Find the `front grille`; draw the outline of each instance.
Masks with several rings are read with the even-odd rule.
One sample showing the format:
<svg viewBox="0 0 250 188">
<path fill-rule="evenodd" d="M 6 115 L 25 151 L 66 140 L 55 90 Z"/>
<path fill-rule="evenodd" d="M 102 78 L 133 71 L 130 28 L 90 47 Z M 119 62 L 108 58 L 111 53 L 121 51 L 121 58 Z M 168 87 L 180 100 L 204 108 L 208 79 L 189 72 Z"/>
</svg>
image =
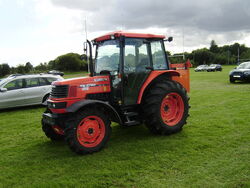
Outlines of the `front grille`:
<svg viewBox="0 0 250 188">
<path fill-rule="evenodd" d="M 51 97 L 54 98 L 66 98 L 68 95 L 68 90 L 69 86 L 67 85 L 61 85 L 57 86 L 53 86 L 52 88 Z"/>
<path fill-rule="evenodd" d="M 235 71 L 234 73 L 233 71 L 233 75 L 240 75 L 240 77 L 243 73 L 239 71 Z"/>
</svg>

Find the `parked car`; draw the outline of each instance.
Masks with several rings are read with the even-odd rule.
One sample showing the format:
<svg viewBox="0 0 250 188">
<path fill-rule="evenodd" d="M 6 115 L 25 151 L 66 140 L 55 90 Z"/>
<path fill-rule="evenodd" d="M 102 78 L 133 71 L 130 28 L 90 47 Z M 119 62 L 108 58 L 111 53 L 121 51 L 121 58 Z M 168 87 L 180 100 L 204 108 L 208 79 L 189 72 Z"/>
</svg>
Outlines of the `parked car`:
<svg viewBox="0 0 250 188">
<path fill-rule="evenodd" d="M 58 75 L 63 76 L 64 74 L 65 73 L 57 70 L 50 70 L 52 71 L 48 71 L 48 74 Z"/>
<path fill-rule="evenodd" d="M 207 71 L 208 67 L 208 65 L 200 65 L 194 69 L 196 73 L 197 72 L 202 71 Z"/>
<path fill-rule="evenodd" d="M 207 68 L 207 72 L 213 72 L 218 71 L 222 71 L 222 66 L 219 64 L 212 64 Z"/>
<path fill-rule="evenodd" d="M 5 78 L 0 81 L 0 109 L 10 108 L 15 107 L 33 105 L 42 104 L 46 104 L 50 93 L 52 88 L 51 83 L 58 80 L 63 80 L 62 76 L 57 75 L 43 74 L 39 74 L 37 75 L 10 75 L 9 77 Z"/>
<path fill-rule="evenodd" d="M 237 80 L 242 81 L 250 82 L 250 61 L 248 62 L 244 62 L 242 63 L 237 67 L 229 73 L 229 80 L 232 84 L 233 83 Z"/>
</svg>

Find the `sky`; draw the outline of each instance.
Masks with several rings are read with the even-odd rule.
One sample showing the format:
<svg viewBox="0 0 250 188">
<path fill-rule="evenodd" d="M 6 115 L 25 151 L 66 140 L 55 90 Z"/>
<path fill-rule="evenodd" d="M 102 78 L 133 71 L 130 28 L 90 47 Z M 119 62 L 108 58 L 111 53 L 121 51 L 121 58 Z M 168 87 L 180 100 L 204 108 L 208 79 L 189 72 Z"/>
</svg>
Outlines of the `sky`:
<svg viewBox="0 0 250 188">
<path fill-rule="evenodd" d="M 236 42 L 250 47 L 250 0 L 135 0 L 39 0 L 0 0 L 0 63 L 7 63 L 12 66 L 23 64 L 30 62 L 34 65 L 52 60 L 60 55 L 71 52 L 83 54 L 83 43 L 86 39 L 85 31 L 87 27 L 87 36 L 90 40 L 111 31 L 120 30 L 135 32 L 162 34 L 168 36 L 173 36 L 173 42 L 166 44 L 166 49 L 172 53 L 177 53 L 185 51 L 191 52 L 193 50 L 198 48 L 209 47 L 211 40 L 215 40 L 218 45 L 232 44 Z"/>
</svg>

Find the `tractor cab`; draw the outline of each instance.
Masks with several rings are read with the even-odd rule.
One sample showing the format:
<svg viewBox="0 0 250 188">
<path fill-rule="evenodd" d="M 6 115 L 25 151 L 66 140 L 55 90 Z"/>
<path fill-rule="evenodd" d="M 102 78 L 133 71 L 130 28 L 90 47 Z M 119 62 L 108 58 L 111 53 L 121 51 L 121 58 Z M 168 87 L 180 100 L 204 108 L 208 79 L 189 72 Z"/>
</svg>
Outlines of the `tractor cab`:
<svg viewBox="0 0 250 188">
<path fill-rule="evenodd" d="M 172 69 L 169 64 L 164 45 L 164 41 L 172 42 L 172 37 L 170 37 L 166 40 L 164 40 L 165 36 L 161 35 L 146 34 L 128 33 L 119 31 L 117 32 L 113 32 L 97 38 L 92 41 L 96 50 L 96 54 L 94 60 L 89 60 L 91 73 L 92 76 L 103 75 L 110 75 L 111 79 L 114 99 L 115 102 L 123 105 L 135 105 L 139 101 L 138 96 L 143 85 L 146 80 L 153 71 L 164 71 Z M 178 76 L 178 71 L 169 71 L 171 76 Z M 92 45 L 89 45 L 89 52 L 92 52 Z M 92 54 L 87 55 L 91 58 Z"/>
<path fill-rule="evenodd" d="M 85 154 L 98 151 L 104 147 L 110 136 L 111 132 L 111 122 L 116 122 L 123 126 L 129 126 L 145 124 L 152 133 L 164 135 L 175 133 L 180 131 L 185 123 L 188 116 L 189 107 L 188 102 L 189 98 L 187 94 L 189 91 L 189 72 L 190 62 L 179 64 L 169 64 L 163 41 L 172 41 L 171 36 L 167 39 L 162 35 L 132 33 L 117 31 L 96 38 L 91 42 L 87 40 L 85 44 L 84 50 L 89 61 L 89 69 L 90 73 L 88 77 L 68 79 L 61 81 L 53 82 L 52 92 L 48 101 L 48 109 L 43 113 L 42 126 L 43 130 L 47 137 L 53 140 L 65 139 L 71 149 L 75 152 L 81 154 Z M 93 60 L 92 57 L 93 47 L 95 50 L 95 55 Z"/>
</svg>

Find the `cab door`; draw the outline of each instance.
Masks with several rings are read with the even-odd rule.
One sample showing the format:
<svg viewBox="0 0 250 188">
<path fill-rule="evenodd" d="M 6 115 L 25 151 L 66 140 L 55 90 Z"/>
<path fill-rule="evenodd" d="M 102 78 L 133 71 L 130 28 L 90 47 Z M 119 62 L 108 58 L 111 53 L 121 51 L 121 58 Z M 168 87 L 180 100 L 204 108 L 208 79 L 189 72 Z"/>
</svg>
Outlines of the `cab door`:
<svg viewBox="0 0 250 188">
<path fill-rule="evenodd" d="M 131 105 L 136 104 L 140 88 L 142 87 L 142 85 L 148 76 L 151 70 L 152 65 L 151 62 L 150 51 L 150 47 L 149 42 L 145 41 L 145 39 L 126 38 L 125 40 L 124 59 L 124 65 L 123 92 L 123 104 L 126 105 Z"/>
</svg>

